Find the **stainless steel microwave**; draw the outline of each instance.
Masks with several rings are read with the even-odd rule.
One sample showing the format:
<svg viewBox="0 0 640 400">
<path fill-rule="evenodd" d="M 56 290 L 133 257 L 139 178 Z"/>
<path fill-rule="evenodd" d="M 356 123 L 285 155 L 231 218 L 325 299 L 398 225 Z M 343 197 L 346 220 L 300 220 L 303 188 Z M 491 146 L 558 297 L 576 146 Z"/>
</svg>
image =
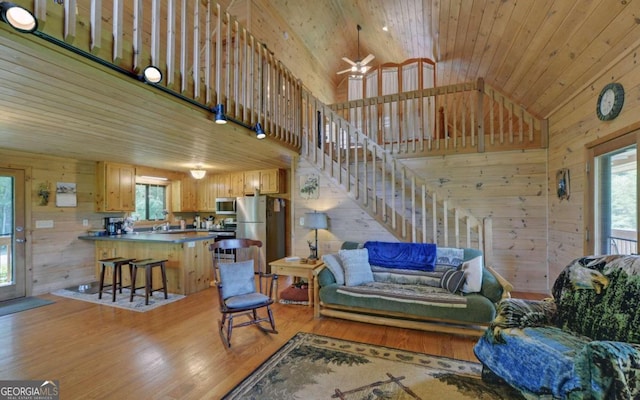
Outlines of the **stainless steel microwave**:
<svg viewBox="0 0 640 400">
<path fill-rule="evenodd" d="M 232 214 L 236 214 L 236 198 L 216 198 L 215 205 L 215 211 L 217 215 Z"/>
</svg>

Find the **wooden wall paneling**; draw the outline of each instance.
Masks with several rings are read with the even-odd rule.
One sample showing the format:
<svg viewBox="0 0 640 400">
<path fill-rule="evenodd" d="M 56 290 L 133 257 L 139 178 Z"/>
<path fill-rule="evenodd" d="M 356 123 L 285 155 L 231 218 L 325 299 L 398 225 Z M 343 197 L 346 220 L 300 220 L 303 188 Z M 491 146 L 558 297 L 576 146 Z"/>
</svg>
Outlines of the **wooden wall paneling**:
<svg viewBox="0 0 640 400">
<path fill-rule="evenodd" d="M 572 14 L 569 21 L 565 21 L 566 26 L 574 27 L 575 31 L 570 32 L 564 31 L 558 33 L 561 37 L 562 46 L 557 47 L 558 43 L 553 41 L 556 52 L 548 53 L 549 60 L 539 79 L 535 83 L 535 88 L 531 88 L 527 93 L 535 96 L 536 104 L 551 97 L 560 98 L 566 93 L 567 88 L 563 85 L 551 85 L 562 74 L 561 81 L 574 81 L 570 77 L 586 72 L 593 63 L 587 60 L 599 59 L 604 51 L 621 41 L 626 44 L 621 50 L 635 42 L 639 30 L 636 23 L 629 20 L 628 16 L 621 16 L 621 19 L 616 19 L 628 5 L 623 2 L 610 3 L 603 1 L 598 3 L 585 2 L 584 8 L 577 3 L 575 10 L 583 11 Z M 608 40 L 604 39 L 593 41 L 593 32 L 599 32 L 601 36 L 607 26 L 611 28 L 615 27 L 616 33 L 622 35 L 615 38 L 611 45 L 607 44 Z M 569 69 L 568 63 L 574 59 L 576 53 L 578 54 L 579 62 Z M 593 76 L 598 73 L 598 69 L 591 69 Z M 597 45 L 591 45 L 592 41 Z M 557 49 L 561 49 L 557 55 Z M 561 73 L 570 70 L 565 74 Z"/>
</svg>

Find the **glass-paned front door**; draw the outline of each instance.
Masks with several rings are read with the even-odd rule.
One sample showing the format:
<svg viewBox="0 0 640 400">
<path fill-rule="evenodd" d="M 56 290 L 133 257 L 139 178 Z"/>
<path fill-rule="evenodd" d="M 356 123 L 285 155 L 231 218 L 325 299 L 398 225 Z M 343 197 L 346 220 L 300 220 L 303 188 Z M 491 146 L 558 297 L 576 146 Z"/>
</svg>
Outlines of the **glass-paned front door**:
<svg viewBox="0 0 640 400">
<path fill-rule="evenodd" d="M 26 289 L 25 246 L 24 217 L 24 171 L 16 170 L 0 169 L 0 301 L 26 296 Z"/>
</svg>

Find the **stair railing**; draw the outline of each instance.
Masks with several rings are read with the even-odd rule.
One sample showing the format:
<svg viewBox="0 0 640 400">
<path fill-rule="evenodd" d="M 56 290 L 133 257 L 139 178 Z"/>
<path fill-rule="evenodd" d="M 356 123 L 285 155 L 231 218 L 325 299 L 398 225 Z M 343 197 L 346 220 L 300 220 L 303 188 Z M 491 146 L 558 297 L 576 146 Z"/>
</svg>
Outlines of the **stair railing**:
<svg viewBox="0 0 640 400">
<path fill-rule="evenodd" d="M 394 154 L 401 156 L 422 156 L 471 152 L 499 151 L 534 148 L 546 148 L 548 137 L 547 121 L 536 117 L 491 86 L 485 83 L 482 78 L 477 81 L 375 97 L 335 104 L 329 106 L 340 116 L 360 129 L 368 138 Z"/>
<path fill-rule="evenodd" d="M 435 188 L 430 187 L 427 182 L 398 160 L 389 149 L 385 149 L 308 92 L 303 91 L 302 106 L 302 155 L 346 190 L 367 212 L 401 240 L 417 242 L 432 242 L 444 246 L 475 247 L 487 252 L 485 236 L 490 235 L 490 219 L 480 221 L 467 210 L 458 206 Z"/>
</svg>

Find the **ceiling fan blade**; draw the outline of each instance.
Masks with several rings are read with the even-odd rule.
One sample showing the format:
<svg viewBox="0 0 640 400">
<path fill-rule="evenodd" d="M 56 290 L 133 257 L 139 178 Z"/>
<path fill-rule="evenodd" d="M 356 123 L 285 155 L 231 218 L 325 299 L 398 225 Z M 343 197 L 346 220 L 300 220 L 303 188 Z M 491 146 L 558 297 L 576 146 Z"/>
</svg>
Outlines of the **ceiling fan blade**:
<svg viewBox="0 0 640 400">
<path fill-rule="evenodd" d="M 351 65 L 355 65 L 357 64 L 346 57 L 343 57 L 342 60 L 343 60 Z"/>
<path fill-rule="evenodd" d="M 376 57 L 372 54 L 370 54 L 364 58 L 361 63 L 362 65 L 366 65 L 367 64 L 375 58 Z"/>
<path fill-rule="evenodd" d="M 341 74 L 349 72 L 350 72 L 353 70 L 350 68 L 340 71 L 338 71 L 337 74 Z"/>
</svg>

